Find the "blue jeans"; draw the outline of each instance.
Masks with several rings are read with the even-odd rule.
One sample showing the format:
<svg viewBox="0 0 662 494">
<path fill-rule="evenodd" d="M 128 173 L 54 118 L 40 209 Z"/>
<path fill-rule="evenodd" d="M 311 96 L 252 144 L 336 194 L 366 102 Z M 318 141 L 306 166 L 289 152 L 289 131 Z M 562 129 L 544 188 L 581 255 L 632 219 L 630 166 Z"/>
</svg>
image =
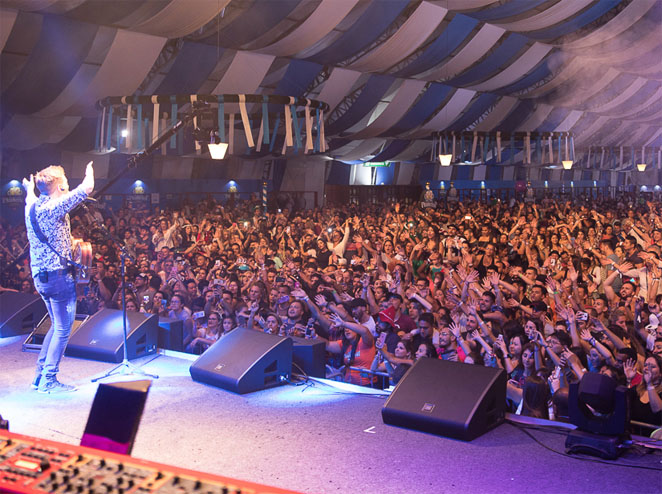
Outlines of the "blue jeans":
<svg viewBox="0 0 662 494">
<path fill-rule="evenodd" d="M 59 364 L 67 345 L 75 318 L 76 306 L 76 284 L 72 274 L 50 275 L 47 282 L 40 281 L 39 277 L 35 277 L 35 287 L 45 302 L 51 321 L 51 326 L 43 341 L 42 347 L 37 362 L 37 372 L 42 373 L 42 378 L 48 381 L 55 379 L 59 368 Z"/>
</svg>

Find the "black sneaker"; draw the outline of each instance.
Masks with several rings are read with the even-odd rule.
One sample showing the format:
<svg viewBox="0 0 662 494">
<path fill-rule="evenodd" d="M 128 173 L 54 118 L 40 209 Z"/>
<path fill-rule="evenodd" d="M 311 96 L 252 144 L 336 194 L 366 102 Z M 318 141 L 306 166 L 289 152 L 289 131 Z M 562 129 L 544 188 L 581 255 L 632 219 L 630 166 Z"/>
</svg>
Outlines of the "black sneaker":
<svg viewBox="0 0 662 494">
<path fill-rule="evenodd" d="M 48 381 L 42 380 L 39 385 L 38 389 L 38 393 L 47 394 L 51 394 L 72 392 L 78 389 L 74 386 L 61 383 L 56 379 Z"/>
</svg>

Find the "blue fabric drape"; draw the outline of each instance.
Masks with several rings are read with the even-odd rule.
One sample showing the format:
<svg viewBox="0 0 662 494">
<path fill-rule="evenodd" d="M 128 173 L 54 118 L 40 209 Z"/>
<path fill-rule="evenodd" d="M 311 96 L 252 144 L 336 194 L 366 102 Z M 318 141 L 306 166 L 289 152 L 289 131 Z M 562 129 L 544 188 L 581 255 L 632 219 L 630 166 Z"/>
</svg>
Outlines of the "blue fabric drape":
<svg viewBox="0 0 662 494">
<path fill-rule="evenodd" d="M 448 95 L 452 88 L 448 86 L 438 83 L 431 83 L 417 101 L 397 123 L 381 135 L 385 137 L 391 136 L 409 130 L 413 129 L 421 125 L 437 112 L 440 106 Z"/>
<path fill-rule="evenodd" d="M 146 20 L 150 18 L 166 7 L 171 0 L 166 0 L 155 2 L 107 1 L 89 0 L 79 6 L 67 12 L 66 16 L 74 19 L 95 24 L 108 25 L 114 25 L 126 18 L 130 16 L 135 20 L 136 14 L 140 14 L 141 19 Z M 120 27 L 127 27 L 123 25 Z"/>
<path fill-rule="evenodd" d="M 77 72 L 88 53 L 98 30 L 98 26 L 82 23 L 60 16 L 44 15 L 39 39 L 31 51 L 21 71 L 2 95 L 4 112 L 25 114 L 36 112 L 48 105 L 61 93 Z"/>
<path fill-rule="evenodd" d="M 490 55 L 464 72 L 460 75 L 450 80 L 449 84 L 456 86 L 464 86 L 476 83 L 496 74 L 501 70 L 501 67 L 507 66 L 512 59 L 517 56 L 526 45 L 529 40 L 525 36 L 511 32 L 503 41 Z"/>
<path fill-rule="evenodd" d="M 568 115 L 571 111 L 571 109 L 565 108 L 554 108 L 547 117 L 535 130 L 541 132 L 551 132 L 555 130 L 563 121 Z"/>
<path fill-rule="evenodd" d="M 331 65 L 351 57 L 368 46 L 381 35 L 386 28 L 391 24 L 408 4 L 408 0 L 391 0 L 387 1 L 373 1 L 345 33 L 323 50 L 312 57 L 316 62 Z"/>
<path fill-rule="evenodd" d="M 450 127 L 449 130 L 458 131 L 462 131 L 474 122 L 489 108 L 494 104 L 495 104 L 499 97 L 497 95 L 489 93 L 481 93 L 473 102 L 460 118 L 455 121 Z"/>
<path fill-rule="evenodd" d="M 527 99 L 519 102 L 516 106 L 502 122 L 498 124 L 497 128 L 504 132 L 515 132 L 523 122 L 532 114 L 535 109 L 535 105 L 532 101 Z"/>
<path fill-rule="evenodd" d="M 206 80 L 216 66 L 219 56 L 218 49 L 214 46 L 186 41 L 183 44 L 172 65 L 154 93 L 158 95 L 183 94 L 193 94 L 197 93 L 202 85 Z"/>
<path fill-rule="evenodd" d="M 273 94 L 278 95 L 299 97 L 303 95 L 306 89 L 320 72 L 322 68 L 321 64 L 310 62 L 305 60 L 293 59 L 287 68 L 283 76 L 278 83 Z M 272 112 L 278 106 L 272 105 Z"/>
<path fill-rule="evenodd" d="M 420 55 L 408 65 L 393 75 L 400 77 L 408 77 L 425 71 L 438 65 L 454 51 L 467 37 L 473 30 L 479 21 L 463 14 L 457 14 L 442 33 L 426 47 Z"/>
<path fill-rule="evenodd" d="M 495 20 L 522 14 L 527 11 L 535 8 L 539 5 L 546 2 L 548 0 L 511 0 L 505 4 L 469 13 L 470 16 L 476 19 L 484 21 Z"/>
<path fill-rule="evenodd" d="M 342 116 L 326 127 L 326 134 L 330 135 L 337 134 L 349 128 L 358 122 L 369 112 L 376 106 L 393 82 L 393 77 L 382 75 L 372 75 L 354 103 Z"/>
<path fill-rule="evenodd" d="M 501 94 L 511 94 L 515 92 L 523 90 L 548 77 L 552 74 L 548 64 L 548 56 L 541 62 L 530 72 L 515 82 L 496 91 Z"/>
<path fill-rule="evenodd" d="M 557 38 L 573 32 L 594 21 L 605 14 L 621 2 L 621 0 L 600 0 L 586 10 L 566 21 L 549 28 L 536 31 L 528 32 L 527 35 L 532 38 L 544 40 Z"/>
<path fill-rule="evenodd" d="M 411 141 L 404 139 L 405 140 L 399 139 L 391 141 L 381 152 L 371 160 L 376 162 L 387 161 L 396 156 L 406 149 L 410 145 Z"/>
<path fill-rule="evenodd" d="M 240 15 L 220 31 L 212 34 L 203 41 L 214 46 L 219 42 L 222 47 L 238 48 L 247 43 L 256 39 L 276 26 L 292 12 L 302 0 L 279 0 L 277 1 L 256 1 Z"/>
</svg>

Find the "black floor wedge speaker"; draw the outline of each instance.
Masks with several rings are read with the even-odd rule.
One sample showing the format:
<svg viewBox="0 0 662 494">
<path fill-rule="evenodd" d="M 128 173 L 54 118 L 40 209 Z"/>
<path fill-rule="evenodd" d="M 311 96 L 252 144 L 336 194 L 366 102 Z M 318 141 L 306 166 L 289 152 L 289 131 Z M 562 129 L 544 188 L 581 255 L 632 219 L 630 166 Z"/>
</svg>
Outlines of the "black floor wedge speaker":
<svg viewBox="0 0 662 494">
<path fill-rule="evenodd" d="M 70 338 L 65 355 L 93 360 L 118 363 L 123 361 L 123 330 L 122 311 L 113 309 L 102 309 L 87 319 Z M 129 360 L 155 353 L 157 348 L 158 332 L 158 316 L 154 314 L 146 314 L 138 312 L 127 312 L 127 355 Z"/>
<path fill-rule="evenodd" d="M 184 339 L 184 332 L 183 321 L 180 319 L 160 317 L 158 323 L 158 348 L 184 352 L 184 347 L 183 343 Z"/>
<path fill-rule="evenodd" d="M 308 339 L 296 337 L 290 337 L 293 342 L 293 373 L 298 374 L 304 373 L 307 376 L 311 377 L 326 378 L 326 350 L 325 341 L 318 339 Z"/>
<path fill-rule="evenodd" d="M 506 373 L 501 369 L 426 358 L 417 361 L 400 381 L 386 402 L 382 410 L 382 416 L 384 423 L 466 441 L 471 441 L 500 424 L 505 417 L 506 403 Z"/>
<path fill-rule="evenodd" d="M 41 296 L 17 292 L 5 291 L 0 294 L 0 338 L 13 336 L 30 333 L 33 329 L 42 319 L 48 312 Z"/>
<path fill-rule="evenodd" d="M 293 344 L 291 339 L 267 334 L 257 331 L 245 329 L 236 329 L 217 341 L 198 358 L 190 368 L 190 373 L 193 380 L 221 388 L 239 394 L 243 394 L 282 384 L 290 377 L 292 365 L 292 352 Z"/>
</svg>

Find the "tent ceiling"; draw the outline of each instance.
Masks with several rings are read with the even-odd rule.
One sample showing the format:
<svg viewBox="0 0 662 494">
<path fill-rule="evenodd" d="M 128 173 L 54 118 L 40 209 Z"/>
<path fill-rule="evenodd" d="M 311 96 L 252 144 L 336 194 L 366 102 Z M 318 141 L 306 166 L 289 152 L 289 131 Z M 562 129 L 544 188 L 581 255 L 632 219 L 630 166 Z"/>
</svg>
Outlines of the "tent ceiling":
<svg viewBox="0 0 662 494">
<path fill-rule="evenodd" d="M 4 0 L 0 6 L 0 63 L 2 147 L 27 150 L 47 143 L 80 150 L 93 148 L 88 127 L 97 125 L 94 100 L 108 96 L 139 94 L 181 94 L 237 92 L 301 96 L 326 100 L 332 107 L 326 116 L 331 156 L 356 158 L 357 149 L 371 155 L 392 147 L 394 155 L 431 154 L 417 139 L 426 139 L 435 131 L 451 130 L 573 132 L 578 149 L 594 146 L 660 147 L 662 143 L 662 0 L 258 0 Z"/>
</svg>

